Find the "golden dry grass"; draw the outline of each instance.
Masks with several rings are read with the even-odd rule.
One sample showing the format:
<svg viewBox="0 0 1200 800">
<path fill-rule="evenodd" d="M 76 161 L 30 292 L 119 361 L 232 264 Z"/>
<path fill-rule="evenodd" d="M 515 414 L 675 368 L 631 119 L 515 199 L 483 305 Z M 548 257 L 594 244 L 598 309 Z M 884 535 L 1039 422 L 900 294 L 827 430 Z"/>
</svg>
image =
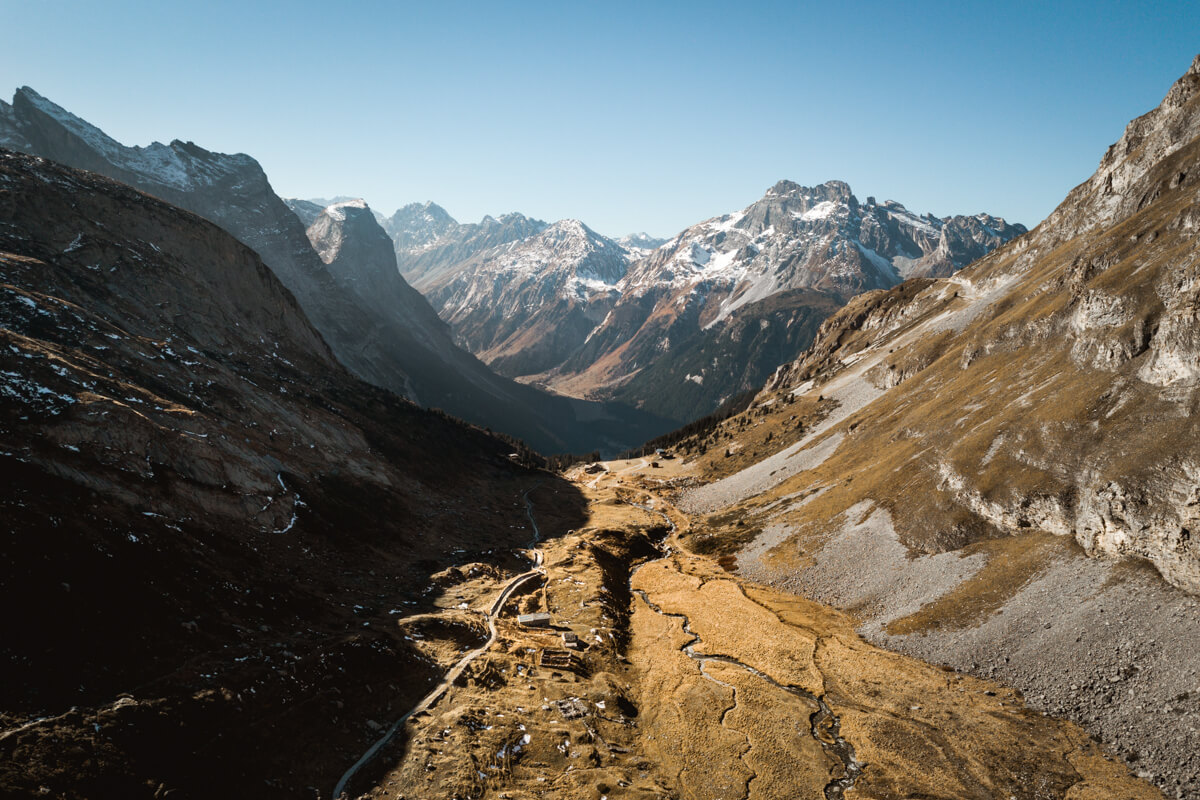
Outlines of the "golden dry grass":
<svg viewBox="0 0 1200 800">
<path fill-rule="evenodd" d="M 501 641 L 387 754 L 391 767 L 371 795 L 378 797 L 633 798 L 822 798 L 825 785 L 843 774 L 842 761 L 811 734 L 817 696 L 825 698 L 866 770 L 845 797 L 1061 798 L 1075 800 L 1151 800 L 1158 792 L 1130 777 L 1075 726 L 1027 711 L 1013 691 L 881 650 L 860 640 L 851 617 L 816 603 L 732 578 L 715 561 L 678 549 L 692 521 L 645 488 L 663 477 L 635 462 L 598 479 L 588 475 L 589 524 L 570 534 L 553 536 L 545 542 L 547 587 L 523 598 L 524 607 L 542 609 L 592 644 L 584 654 L 586 674 L 538 666 L 538 652 L 558 645 L 557 632 L 526 632 L 505 619 L 500 623 Z M 637 559 L 664 524 L 658 514 L 629 504 L 651 501 L 677 524 L 673 555 L 637 566 Z M 554 701 L 578 697 L 588 710 L 580 719 L 563 719 Z M 685 649 L 695 634 L 697 655 L 727 657 L 739 663 L 695 660 Z"/>
</svg>

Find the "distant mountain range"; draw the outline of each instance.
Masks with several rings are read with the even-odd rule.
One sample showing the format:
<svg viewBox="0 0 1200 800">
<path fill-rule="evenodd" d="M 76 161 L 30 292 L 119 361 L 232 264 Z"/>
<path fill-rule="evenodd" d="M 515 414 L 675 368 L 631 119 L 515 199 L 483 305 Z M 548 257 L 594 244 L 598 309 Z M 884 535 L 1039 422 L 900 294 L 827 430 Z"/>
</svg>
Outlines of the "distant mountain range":
<svg viewBox="0 0 1200 800">
<path fill-rule="evenodd" d="M 587 402 L 555 395 L 502 378 L 453 342 L 448 329 L 421 295 L 399 275 L 387 236 L 372 213 L 323 214 L 316 203 L 289 208 L 274 192 L 259 163 L 249 156 L 213 153 L 187 141 L 128 148 L 25 86 L 17 91 L 11 105 L 0 102 L 0 145 L 106 175 L 209 219 L 255 250 L 296 298 L 339 360 L 359 376 L 428 407 L 437 407 L 466 420 L 516 436 L 544 452 L 603 450 L 609 452 L 636 443 L 668 424 L 647 413 L 615 404 Z M 307 233 L 303 220 L 321 226 Z M 478 241 L 492 242 L 482 230 Z"/>
<path fill-rule="evenodd" d="M 394 240 L 399 268 L 452 328 L 456 341 L 503 374 L 576 396 L 619 400 L 682 421 L 706 413 L 734 394 L 760 386 L 777 365 L 793 359 L 811 343 L 818 324 L 857 293 L 893 287 L 908 277 L 945 277 L 1025 231 L 1024 227 L 987 214 L 943 217 L 915 213 L 896 202 L 859 201 L 844 182 L 832 181 L 811 188 L 782 180 L 748 208 L 694 225 L 667 241 L 639 234 L 613 241 L 574 219 L 548 224 L 515 213 L 462 226 L 437 204 L 407 205 L 385 223 Z"/>
<path fill-rule="evenodd" d="M 251 156 L 215 154 L 188 141 L 128 148 L 26 87 L 18 90 L 11 105 L 0 103 L 0 144 L 104 174 L 209 218 L 257 251 L 295 296 L 340 361 L 361 377 L 420 403 L 524 439 L 542 452 L 619 450 L 710 411 L 732 396 L 761 385 L 778 365 L 793 359 L 810 344 L 820 323 L 857 293 L 888 288 L 909 277 L 946 276 L 1026 230 L 990 215 L 938 217 L 913 213 L 897 202 L 858 201 L 846 184 L 835 180 L 810 188 L 783 180 L 746 209 L 699 223 L 665 241 L 640 233 L 613 240 L 575 219 L 549 223 L 515 213 L 460 224 L 436 203 L 409 204 L 387 218 L 359 200 L 343 197 L 282 201 Z"/>
</svg>

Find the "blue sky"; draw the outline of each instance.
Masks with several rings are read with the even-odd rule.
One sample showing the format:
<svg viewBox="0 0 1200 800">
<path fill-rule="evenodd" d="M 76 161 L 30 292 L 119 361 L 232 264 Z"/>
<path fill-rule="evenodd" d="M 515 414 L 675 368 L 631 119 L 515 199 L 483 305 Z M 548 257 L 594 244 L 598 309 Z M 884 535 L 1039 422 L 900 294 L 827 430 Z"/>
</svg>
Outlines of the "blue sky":
<svg viewBox="0 0 1200 800">
<path fill-rule="evenodd" d="M 810 185 L 839 177 L 861 197 L 894 198 L 916 210 L 940 215 L 989 211 L 1026 224 L 1036 223 L 1090 173 L 1129 119 L 1155 106 L 1200 48 L 1200 3 L 827 3 L 336 3 L 0 2 L 0 73 L 10 90 L 27 84 L 130 145 L 181 138 L 218 151 L 250 153 L 261 161 L 278 193 L 288 196 L 360 195 L 386 214 L 405 202 L 434 199 L 463 222 L 513 210 L 550 220 L 572 216 L 611 236 L 642 229 L 665 237 L 698 220 L 744 207 L 782 177 Z"/>
</svg>

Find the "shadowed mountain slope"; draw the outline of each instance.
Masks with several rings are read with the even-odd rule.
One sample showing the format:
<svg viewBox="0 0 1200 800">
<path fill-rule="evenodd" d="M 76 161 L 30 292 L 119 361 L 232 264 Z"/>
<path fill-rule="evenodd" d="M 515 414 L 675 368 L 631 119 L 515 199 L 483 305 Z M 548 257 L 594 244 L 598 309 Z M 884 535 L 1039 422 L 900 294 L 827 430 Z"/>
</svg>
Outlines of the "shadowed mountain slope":
<svg viewBox="0 0 1200 800">
<path fill-rule="evenodd" d="M 511 445 L 363 382 L 340 365 L 292 296 L 254 252 L 205 220 L 98 175 L 0 150 L 0 453 L 3 579 L 0 598 L 9 610 L 0 639 L 0 793 L 10 796 L 122 797 L 247 795 L 294 797 L 331 782 L 361 750 L 366 721 L 389 703 L 413 702 L 439 672 L 396 627 L 396 620 L 422 609 L 431 574 L 457 561 L 525 544 L 530 534 L 521 493 L 541 483 L 540 507 L 570 524 L 577 495 L 565 483 L 510 461 Z"/>
</svg>

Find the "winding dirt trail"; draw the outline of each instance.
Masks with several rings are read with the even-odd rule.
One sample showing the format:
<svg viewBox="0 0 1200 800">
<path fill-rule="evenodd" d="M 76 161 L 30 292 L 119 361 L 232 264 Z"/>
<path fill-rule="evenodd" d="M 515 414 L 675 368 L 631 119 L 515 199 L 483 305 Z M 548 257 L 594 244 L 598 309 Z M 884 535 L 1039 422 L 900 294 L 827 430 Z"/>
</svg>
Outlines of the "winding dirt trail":
<svg viewBox="0 0 1200 800">
<path fill-rule="evenodd" d="M 526 513 L 531 523 L 534 534 L 529 546 L 534 568 L 511 579 L 504 587 L 487 612 L 489 636 L 485 643 L 464 655 L 432 690 L 407 712 L 393 723 L 375 743 L 341 776 L 330 796 L 335 800 L 343 797 L 348 783 L 360 769 L 372 760 L 410 718 L 434 706 L 472 662 L 489 650 L 499 636 L 495 623 L 500 611 L 517 590 L 533 580 L 545 578 L 544 555 L 541 549 L 535 547 L 541 540 L 540 530 L 533 515 L 533 502 L 528 496 L 540 483 L 523 492 L 522 496 L 526 505 Z"/>
</svg>

